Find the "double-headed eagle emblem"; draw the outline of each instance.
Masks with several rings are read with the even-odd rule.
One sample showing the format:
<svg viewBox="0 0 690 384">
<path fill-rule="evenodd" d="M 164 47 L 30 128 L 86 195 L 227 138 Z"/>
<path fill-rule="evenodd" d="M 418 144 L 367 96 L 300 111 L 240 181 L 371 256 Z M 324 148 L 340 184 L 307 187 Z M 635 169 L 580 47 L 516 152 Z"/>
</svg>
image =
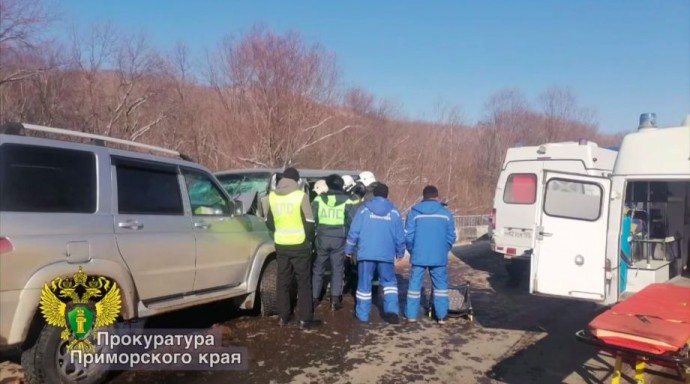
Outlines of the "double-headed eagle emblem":
<svg viewBox="0 0 690 384">
<path fill-rule="evenodd" d="M 47 324 L 65 329 L 61 334 L 61 340 L 69 340 L 67 351 L 79 350 L 85 353 L 95 352 L 95 346 L 91 343 L 96 329 L 114 324 L 120 313 L 121 307 L 120 290 L 115 283 L 104 277 L 87 276 L 80 266 L 78 272 L 74 274 L 72 278 L 65 279 L 58 277 L 43 286 L 40 304 L 40 308 Z"/>
</svg>

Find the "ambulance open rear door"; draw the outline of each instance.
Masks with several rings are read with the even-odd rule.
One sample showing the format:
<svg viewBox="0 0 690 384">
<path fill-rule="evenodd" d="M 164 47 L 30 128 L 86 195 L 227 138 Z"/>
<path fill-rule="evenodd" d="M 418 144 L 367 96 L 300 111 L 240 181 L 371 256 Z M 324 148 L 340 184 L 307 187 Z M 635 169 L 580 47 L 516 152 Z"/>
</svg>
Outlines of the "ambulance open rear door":
<svg viewBox="0 0 690 384">
<path fill-rule="evenodd" d="M 530 293 L 599 302 L 604 302 L 606 291 L 606 249 L 610 180 L 606 178 L 549 171 L 544 171 L 544 185 L 540 211 L 537 220 L 534 252 L 531 259 Z"/>
</svg>

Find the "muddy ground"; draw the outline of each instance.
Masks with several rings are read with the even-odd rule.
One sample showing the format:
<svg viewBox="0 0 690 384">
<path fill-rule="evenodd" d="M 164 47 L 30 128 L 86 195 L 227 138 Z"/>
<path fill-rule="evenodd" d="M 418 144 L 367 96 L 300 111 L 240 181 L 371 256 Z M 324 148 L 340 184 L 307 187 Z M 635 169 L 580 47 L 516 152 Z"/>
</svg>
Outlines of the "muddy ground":
<svg viewBox="0 0 690 384">
<path fill-rule="evenodd" d="M 574 333 L 585 326 L 601 309 L 587 303 L 532 296 L 527 293 L 527 286 L 509 287 L 501 257 L 491 253 L 486 242 L 456 248 L 450 258 L 450 282 L 457 284 L 467 281 L 471 282 L 474 323 L 462 318 L 452 319 L 442 327 L 424 316 L 418 324 L 388 325 L 380 319 L 378 308 L 373 308 L 371 324 L 361 325 L 352 317 L 353 297 L 347 296 L 344 310 L 332 314 L 323 303 L 316 311 L 316 316 L 325 322 L 318 330 L 300 331 L 295 325 L 279 329 L 276 318 L 261 318 L 229 310 L 229 304 L 221 303 L 151 319 L 147 327 L 196 328 L 220 327 L 224 332 L 227 343 L 249 349 L 249 371 L 175 372 L 123 372 L 113 377 L 112 383 L 283 383 L 457 383 L 605 383 L 611 380 L 612 358 L 597 355 L 594 349 L 575 340 Z M 402 262 L 397 269 L 403 309 L 409 266 Z M 662 376 L 647 374 L 647 383 L 673 383 L 677 382 Z M 634 382 L 627 375 L 627 382 Z"/>
</svg>

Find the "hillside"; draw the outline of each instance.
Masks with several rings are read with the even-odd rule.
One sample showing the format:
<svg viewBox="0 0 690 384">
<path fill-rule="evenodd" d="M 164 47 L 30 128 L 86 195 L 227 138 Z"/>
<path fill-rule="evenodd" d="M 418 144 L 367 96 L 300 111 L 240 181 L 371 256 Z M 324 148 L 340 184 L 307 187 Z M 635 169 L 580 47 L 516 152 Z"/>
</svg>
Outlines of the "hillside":
<svg viewBox="0 0 690 384">
<path fill-rule="evenodd" d="M 392 187 L 392 197 L 404 210 L 416 200 L 427 183 L 435 184 L 458 215 L 489 212 L 500 165 L 507 147 L 585 138 L 606 146 L 618 143 L 621 137 L 599 134 L 593 112 L 580 106 L 570 90 L 555 87 L 545 91 L 534 106 L 516 89 L 500 90 L 487 101 L 483 120 L 475 124 L 465 123 L 457 108 L 440 108 L 437 121 L 429 122 L 406 119 L 400 108 L 359 88 L 342 89 L 334 56 L 322 46 L 305 42 L 297 33 L 278 34 L 257 28 L 240 39 L 226 41 L 204 64 L 192 61 L 184 44 L 167 53 L 150 45 L 142 37 L 119 35 L 101 26 L 71 43 L 38 42 L 29 46 L 6 40 L 0 47 L 0 120 L 20 121 L 92 132 L 173 148 L 185 153 L 214 170 L 266 166 L 277 167 L 336 168 L 370 170 Z"/>
</svg>

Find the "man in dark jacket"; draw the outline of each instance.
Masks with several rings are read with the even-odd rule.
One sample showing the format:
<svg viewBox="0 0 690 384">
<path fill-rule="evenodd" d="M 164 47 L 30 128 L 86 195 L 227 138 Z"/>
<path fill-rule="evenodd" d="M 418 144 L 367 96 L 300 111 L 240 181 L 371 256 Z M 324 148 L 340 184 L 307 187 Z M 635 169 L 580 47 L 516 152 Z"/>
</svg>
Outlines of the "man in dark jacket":
<svg viewBox="0 0 690 384">
<path fill-rule="evenodd" d="M 384 319 L 391 323 L 397 323 L 399 319 L 398 288 L 394 268 L 394 262 L 404 257 L 405 247 L 404 231 L 401 214 L 387 198 L 389 190 L 385 184 L 379 184 L 373 191 L 374 197 L 371 201 L 367 202 L 357 212 L 349 232 L 345 252 L 349 258 L 357 248 L 358 256 L 358 273 L 359 277 L 356 295 L 356 307 L 355 311 L 357 319 L 363 322 L 368 322 L 372 301 L 372 282 L 374 270 L 378 271 L 380 284 L 383 290 L 384 302 Z"/>
<path fill-rule="evenodd" d="M 362 201 L 362 197 L 366 194 L 366 189 L 361 182 L 357 183 L 355 182 L 353 176 L 346 175 L 342 177 L 344 184 L 344 191 L 349 197 L 350 203 L 346 207 L 346 226 L 349 230 L 352 220 L 356 214 L 357 210 L 361 207 Z M 346 258 L 345 263 L 345 275 L 347 278 L 346 287 L 343 288 L 355 290 L 357 285 L 357 276 L 356 253 L 349 258 Z"/>
<path fill-rule="evenodd" d="M 314 306 L 318 305 L 322 291 L 326 262 L 330 259 L 331 269 L 331 310 L 335 311 L 342 308 L 342 297 L 344 277 L 344 249 L 350 220 L 346 217 L 349 212 L 348 207 L 352 205 L 352 201 L 343 190 L 343 179 L 338 175 L 333 174 L 327 177 L 325 181 L 329 191 L 317 197 L 312 204 L 317 231 L 316 236 L 316 251 L 317 255 L 313 265 L 313 274 L 312 281 Z"/>
<path fill-rule="evenodd" d="M 290 288 L 293 278 L 296 277 L 298 288 L 298 313 L 300 328 L 308 328 L 321 323 L 313 319 L 311 276 L 311 251 L 314 238 L 314 219 L 308 196 L 297 184 L 300 179 L 299 172 L 294 168 L 290 167 L 285 169 L 275 191 L 271 192 L 269 196 L 269 210 L 267 216 L 267 225 L 269 229 L 273 233 L 278 265 L 277 288 L 277 297 L 279 316 L 279 323 L 282 327 L 289 321 L 290 313 Z"/>
<path fill-rule="evenodd" d="M 374 198 L 373 192 L 374 188 L 380 184 L 376 179 L 373 173 L 369 171 L 365 171 L 360 173 L 358 182 L 364 189 L 364 194 L 362 197 L 362 201 L 365 202 L 369 201 Z"/>
<path fill-rule="evenodd" d="M 425 273 L 428 268 L 431 277 L 434 296 L 434 307 L 439 324 L 443 324 L 447 315 L 449 306 L 448 293 L 448 280 L 447 273 L 448 255 L 456 239 L 454 220 L 451 212 L 439 201 L 437 188 L 430 185 L 423 188 L 423 200 L 411 208 L 406 220 L 406 246 L 411 255 L 410 262 L 412 266 L 408 289 L 406 311 L 406 318 L 410 321 L 416 321 L 419 309 L 421 294 L 421 289 Z"/>
</svg>

